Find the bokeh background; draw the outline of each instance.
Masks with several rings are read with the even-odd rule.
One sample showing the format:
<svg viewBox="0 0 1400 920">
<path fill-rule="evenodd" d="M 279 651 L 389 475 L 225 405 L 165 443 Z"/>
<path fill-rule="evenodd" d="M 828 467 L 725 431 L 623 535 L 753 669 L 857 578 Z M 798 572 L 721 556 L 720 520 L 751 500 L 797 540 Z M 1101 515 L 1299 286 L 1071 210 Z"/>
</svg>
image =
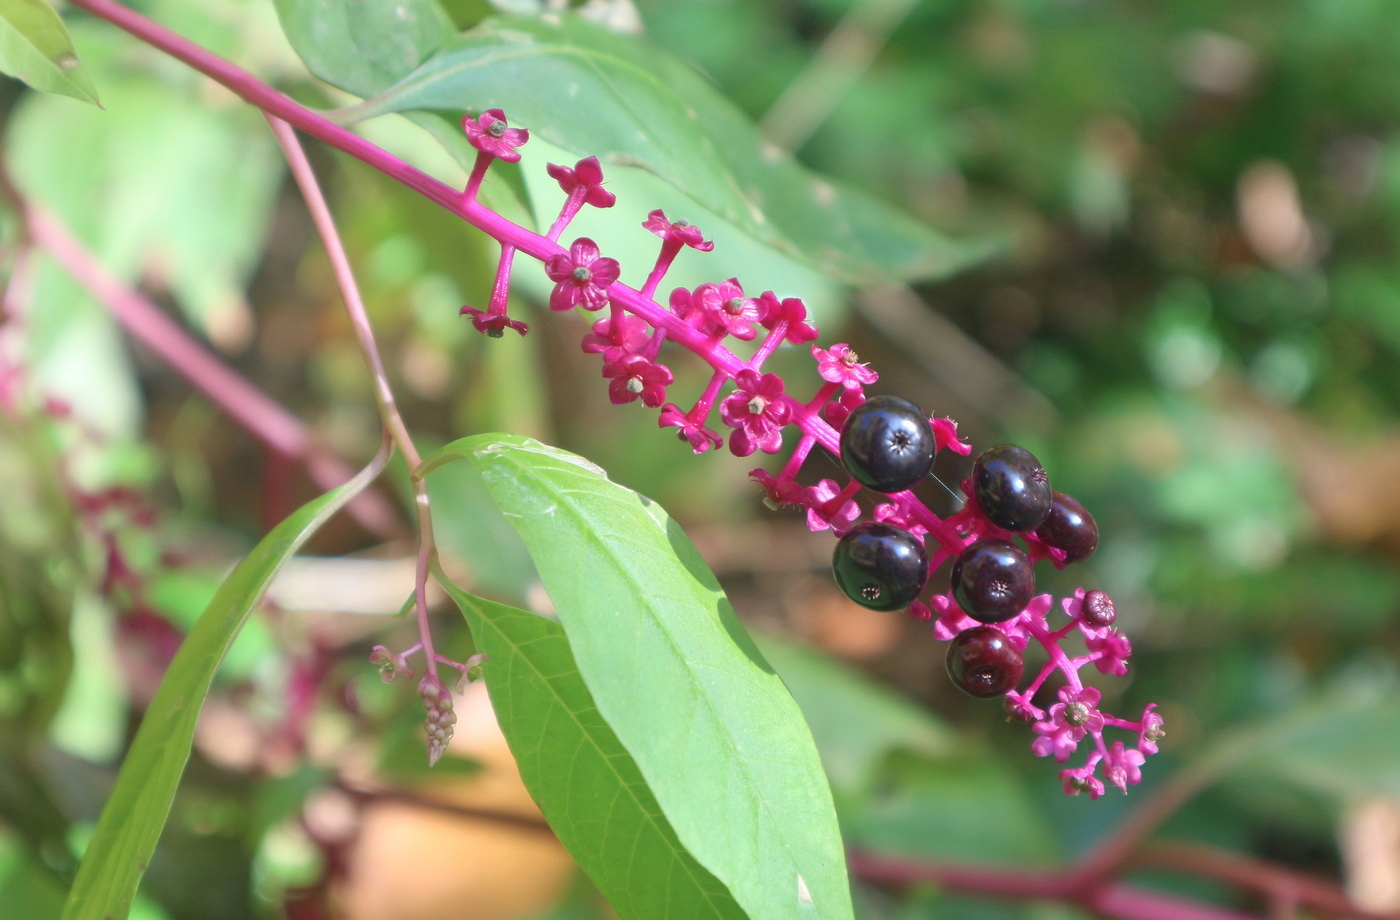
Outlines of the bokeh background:
<svg viewBox="0 0 1400 920">
<path fill-rule="evenodd" d="M 1093 803 L 1061 796 L 1056 766 L 1030 755 L 1030 732 L 950 687 L 928 625 L 852 606 L 829 579 L 830 538 L 762 505 L 746 459 L 693 455 L 638 405 L 610 406 L 594 359 L 577 350 L 588 319 L 540 309 L 548 283 L 521 264 L 513 308 L 532 324 L 528 338 L 477 336 L 457 309 L 486 302 L 495 261 L 489 241 L 360 164 L 312 145 L 408 420 L 423 447 L 490 429 L 528 434 L 586 456 L 681 519 L 809 714 L 853 848 L 1000 867 L 1061 865 L 1104 836 L 1165 780 L 1213 761 L 1216 781 L 1174 814 L 1157 838 L 1218 847 L 1331 879 L 1372 910 L 1400 913 L 1400 719 L 1395 662 L 1400 591 L 1400 8 L 1383 0 L 1300 0 L 1295 3 L 1102 0 L 642 0 L 592 6 L 701 69 L 781 146 L 818 171 L 891 202 L 985 257 L 947 277 L 853 291 L 715 224 L 716 252 L 683 254 L 675 284 L 729 278 L 809 300 L 828 343 L 846 340 L 882 374 L 878 387 L 955 418 L 976 446 L 1020 442 L 1098 518 L 1102 546 L 1087 564 L 1039 575 L 1042 591 L 1110 591 L 1135 649 L 1131 677 L 1104 682 L 1105 707 L 1128 715 L 1157 700 L 1169 735 L 1138 789 Z M 301 471 L 274 462 L 149 354 L 130 346 L 77 285 L 39 258 L 27 333 L 39 369 L 28 383 L 49 409 L 8 414 L 0 439 L 7 494 L 0 502 L 0 914 L 49 918 L 167 654 L 237 555 L 314 489 Z M 317 538 L 240 640 L 209 701 L 186 783 L 134 914 L 142 920 L 368 917 L 540 920 L 607 916 L 520 788 L 480 687 L 465 691 L 454 758 L 426 772 L 412 687 L 380 684 L 368 647 L 412 641 L 393 615 L 411 588 L 411 544 L 341 519 Z M 3 158 L 22 191 L 60 216 L 110 268 L 172 311 L 238 369 L 304 418 L 319 441 L 354 463 L 370 456 L 380 440 L 371 390 L 322 251 L 261 118 L 230 95 L 98 21 L 67 17 L 106 110 L 3 85 Z M 354 101 L 309 77 L 263 0 L 132 4 L 318 108 Z M 465 470 L 434 484 L 440 542 L 452 568 L 479 593 L 547 611 L 529 560 Z M 998 904 L 931 888 L 856 885 L 862 918 L 1077 918 L 1067 907 Z M 650 179 L 609 171 L 624 228 L 604 245 L 631 280 L 652 257 Z M 450 182 L 465 176 L 427 135 L 391 115 L 360 130 Z M 1182 871 L 1139 873 L 1163 889 L 1264 913 L 1262 898 Z M 119 486 L 139 497 L 84 510 L 48 479 L 57 458 L 88 493 Z M 516 189 L 545 215 L 558 205 L 540 151 L 528 152 Z M 471 654 L 466 627 L 444 604 L 436 620 L 449 655 Z M 703 387 L 702 368 L 674 358 L 676 402 Z M 130 585 L 109 583 L 112 545 L 137 573 Z M 971 462 L 941 455 L 935 470 L 954 488 Z M 805 353 L 776 356 L 791 381 L 811 372 Z M 5 244 L 11 281 L 22 240 L 8 211 Z M 490 12 L 484 3 L 447 4 L 464 27 Z M 929 506 L 952 511 L 951 494 L 929 485 Z M 816 460 L 811 477 L 836 475 L 835 461 Z"/>
</svg>

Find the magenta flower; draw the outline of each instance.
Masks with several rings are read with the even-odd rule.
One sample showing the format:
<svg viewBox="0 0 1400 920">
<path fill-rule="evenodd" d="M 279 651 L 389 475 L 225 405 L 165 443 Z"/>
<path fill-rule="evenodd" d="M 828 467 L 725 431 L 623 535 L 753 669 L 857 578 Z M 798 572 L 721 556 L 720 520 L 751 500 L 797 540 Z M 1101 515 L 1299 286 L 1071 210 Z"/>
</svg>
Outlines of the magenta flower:
<svg viewBox="0 0 1400 920">
<path fill-rule="evenodd" d="M 1104 795 L 1104 786 L 1093 774 L 1092 768 L 1083 768 L 1063 770 L 1060 775 L 1064 791 L 1067 795 L 1076 796 L 1083 792 L 1088 792 L 1092 801 Z"/>
<path fill-rule="evenodd" d="M 814 345 L 811 349 L 812 356 L 818 363 L 818 374 L 826 381 L 839 384 L 848 390 L 857 389 L 864 385 L 873 384 L 878 378 L 878 374 L 863 364 L 858 363 L 858 357 L 848 344 L 835 344 L 828 351 Z"/>
<path fill-rule="evenodd" d="M 709 283 L 700 285 L 694 292 L 693 302 L 714 331 L 723 331 L 745 341 L 755 338 L 756 332 L 751 325 L 760 318 L 759 302 L 755 299 L 746 297 L 738 280 L 733 278 L 719 284 Z"/>
<path fill-rule="evenodd" d="M 757 448 L 766 453 L 776 453 L 782 446 L 781 429 L 790 420 L 791 410 L 784 398 L 784 385 L 781 378 L 771 373 L 760 375 L 752 369 L 743 369 L 735 378 L 736 390 L 722 401 L 720 411 L 725 424 L 737 429 L 730 437 L 730 449 L 737 456 L 749 456 Z"/>
<path fill-rule="evenodd" d="M 1146 705 L 1141 722 L 1141 727 L 1139 735 L 1138 750 L 1148 755 L 1158 753 L 1158 742 L 1165 736 L 1163 716 L 1155 712 L 1156 703 Z"/>
<path fill-rule="evenodd" d="M 931 423 L 935 438 L 935 449 L 948 449 L 965 457 L 971 454 L 971 445 L 959 439 L 956 422 L 949 418 L 931 418 Z"/>
<path fill-rule="evenodd" d="M 695 454 L 703 453 L 711 447 L 717 449 L 723 444 L 723 440 L 718 434 L 702 425 L 693 421 L 674 404 L 666 404 L 662 409 L 658 423 L 659 427 L 678 427 L 681 438 L 689 442 Z"/>
<path fill-rule="evenodd" d="M 713 241 L 704 241 L 701 230 L 684 220 L 668 221 L 662 210 L 656 209 L 649 213 L 647 220 L 643 223 L 643 227 L 661 237 L 664 241 L 682 244 L 703 252 L 713 251 L 714 246 Z"/>
<path fill-rule="evenodd" d="M 1110 627 L 1105 627 L 1099 635 L 1088 634 L 1086 629 L 1085 645 L 1089 653 L 1100 656 L 1094 659 L 1095 666 L 1101 673 L 1122 676 L 1127 674 L 1127 660 L 1132 654 L 1131 642 L 1124 634 Z"/>
<path fill-rule="evenodd" d="M 1103 760 L 1103 772 L 1106 779 L 1125 793 L 1127 792 L 1127 785 L 1140 783 L 1141 778 L 1140 768 L 1145 760 L 1144 755 L 1137 749 L 1126 749 L 1122 741 L 1116 741 L 1110 748 Z"/>
<path fill-rule="evenodd" d="M 580 305 L 587 310 L 600 310 L 608 301 L 606 289 L 616 281 L 621 270 L 615 259 L 600 256 L 599 249 L 590 238 L 578 238 L 571 246 L 568 254 L 560 254 L 550 257 L 545 264 L 545 270 L 550 280 L 557 282 L 549 298 L 549 307 L 555 311 L 566 311 Z"/>
<path fill-rule="evenodd" d="M 522 156 L 514 149 L 528 142 L 529 134 L 528 129 L 509 128 L 502 109 L 491 109 L 483 112 L 478 119 L 473 119 L 470 115 L 464 116 L 461 123 L 470 144 L 478 150 L 506 162 L 518 162 Z"/>
<path fill-rule="evenodd" d="M 1029 698 L 1020 696 L 1014 691 L 1004 697 L 1004 708 L 1011 719 L 1025 723 L 1030 723 L 1042 719 L 1044 714 L 1030 703 Z"/>
<path fill-rule="evenodd" d="M 550 176 L 557 180 L 562 190 L 571 196 L 578 192 L 584 203 L 600 208 L 609 208 L 615 204 L 616 198 L 613 193 L 602 188 L 603 176 L 600 164 L 596 156 L 591 156 L 577 162 L 573 169 L 548 163 L 547 171 Z"/>
<path fill-rule="evenodd" d="M 634 401 L 640 396 L 645 405 L 652 408 L 661 406 L 665 398 L 665 387 L 673 382 L 672 373 L 663 365 L 654 363 L 642 355 L 631 353 L 622 353 L 609 359 L 603 369 L 603 376 L 611 379 L 608 393 L 613 404 L 622 404 Z"/>
<path fill-rule="evenodd" d="M 787 323 L 786 339 L 795 344 L 801 344 L 814 340 L 818 334 L 817 329 L 806 322 L 807 311 L 804 303 L 799 298 L 786 298 L 781 301 L 769 290 L 759 297 L 760 317 L 759 322 L 766 329 L 773 330 L 781 323 Z"/>
<path fill-rule="evenodd" d="M 804 495 L 805 502 L 808 506 L 807 523 L 810 530 L 816 532 L 830 529 L 839 536 L 851 528 L 860 516 L 860 507 L 854 500 L 848 499 L 841 504 L 837 501 L 842 491 L 833 480 L 823 479 L 816 485 L 805 490 Z"/>
<path fill-rule="evenodd" d="M 763 469 L 755 469 L 748 474 L 763 486 L 765 493 L 765 503 L 771 508 L 786 504 L 803 504 L 805 490 L 796 482 L 790 479 L 781 479 L 773 476 Z"/>
<path fill-rule="evenodd" d="M 526 323 L 510 319 L 506 312 L 492 313 L 478 310 L 469 306 L 464 306 L 460 309 L 459 314 L 471 314 L 474 328 L 492 338 L 501 338 L 505 328 L 513 329 L 523 336 L 529 331 Z"/>
<path fill-rule="evenodd" d="M 928 533 L 928 529 L 910 517 L 911 510 L 903 499 L 895 503 L 881 503 L 876 505 L 873 512 L 874 519 L 879 522 L 892 524 L 917 535 L 921 536 Z"/>
<path fill-rule="evenodd" d="M 933 614 L 929 607 L 920 601 L 914 601 L 909 605 L 908 612 L 911 617 L 922 622 L 926 622 L 933 618 Z"/>
<path fill-rule="evenodd" d="M 622 352 L 635 352 L 642 348 L 649 340 L 649 326 L 643 319 L 627 314 L 621 314 L 615 331 L 612 317 L 606 317 L 594 323 L 591 332 L 582 339 L 582 350 L 586 353 L 605 353 L 615 348 Z"/>
<path fill-rule="evenodd" d="M 1067 686 L 1060 689 L 1058 695 L 1061 702 L 1050 706 L 1047 720 L 1035 723 L 1031 728 L 1040 736 L 1032 743 L 1032 750 L 1038 757 L 1053 754 L 1057 762 L 1064 763 L 1074 751 L 1087 732 L 1102 733 L 1105 718 L 1097 708 L 1101 695 L 1096 688 L 1085 688 L 1078 690 Z"/>
</svg>

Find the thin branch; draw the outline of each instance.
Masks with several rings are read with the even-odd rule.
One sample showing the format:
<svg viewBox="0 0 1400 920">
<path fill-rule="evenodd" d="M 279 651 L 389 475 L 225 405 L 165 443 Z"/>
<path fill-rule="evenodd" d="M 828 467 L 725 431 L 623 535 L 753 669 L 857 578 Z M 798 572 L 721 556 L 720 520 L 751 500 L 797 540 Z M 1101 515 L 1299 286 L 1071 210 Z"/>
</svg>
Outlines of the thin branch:
<svg viewBox="0 0 1400 920">
<path fill-rule="evenodd" d="M 415 576 L 415 605 L 417 624 L 425 661 L 425 672 L 435 680 L 438 676 L 438 657 L 435 651 L 429 623 L 426 586 L 429 564 L 435 549 L 430 503 L 425 480 L 419 473 L 422 461 L 399 411 L 355 277 L 333 218 L 310 163 L 292 127 L 286 121 L 264 112 L 301 191 L 328 256 L 360 349 L 374 383 L 379 412 L 385 429 L 405 456 L 415 491 L 414 498 L 419 535 L 419 548 Z"/>
<path fill-rule="evenodd" d="M 854 852 L 847 855 L 851 871 L 859 878 L 882 885 L 901 886 L 919 882 L 933 882 L 952 891 L 994 898 L 1023 901 L 1055 901 L 1077 906 L 1106 920 L 1261 920 L 1255 915 L 1246 914 L 1117 883 L 1108 883 L 1084 889 L 1067 872 L 1000 870 Z"/>
<path fill-rule="evenodd" d="M 59 220 L 41 208 L 20 199 L 16 202 L 36 243 L 44 248 L 73 278 L 83 285 L 134 340 L 138 341 L 265 447 L 281 456 L 306 462 L 308 472 L 319 488 L 328 489 L 341 485 L 355 474 L 347 464 L 312 443 L 302 421 L 231 368 L 179 326 L 162 309 L 115 278 L 84 247 Z M 383 537 L 398 537 L 403 531 L 394 507 L 377 492 L 365 491 L 349 507 L 362 525 Z"/>
</svg>

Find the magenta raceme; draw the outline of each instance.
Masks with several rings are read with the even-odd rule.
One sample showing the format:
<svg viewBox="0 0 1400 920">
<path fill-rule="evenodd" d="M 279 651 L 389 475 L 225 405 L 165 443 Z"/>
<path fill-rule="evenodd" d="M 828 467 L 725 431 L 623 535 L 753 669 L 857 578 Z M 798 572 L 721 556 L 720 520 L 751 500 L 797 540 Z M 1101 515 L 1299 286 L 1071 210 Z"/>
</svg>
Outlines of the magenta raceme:
<svg viewBox="0 0 1400 920">
<path fill-rule="evenodd" d="M 937 449 L 972 455 L 950 418 L 930 418 L 899 396 L 866 397 L 864 389 L 879 378 L 846 344 L 809 347 L 820 383 L 805 402 L 762 365 L 780 345 L 813 343 L 818 334 L 801 299 L 747 291 L 737 278 L 671 290 L 663 307 L 656 294 L 681 249 L 713 250 L 697 226 L 652 210 L 642 225 L 662 240 L 656 262 L 639 291 L 619 283 L 620 266 L 587 237 L 573 240 L 564 251 L 539 256 L 554 287 L 547 302 L 551 310 L 608 311 L 582 340 L 582 351 L 600 355 L 610 401 L 659 409 L 658 422 L 700 453 L 726 445 L 735 456 L 780 452 L 788 428 L 799 432 L 791 456 L 776 475 L 759 468 L 749 474 L 763 487 L 767 506 L 805 509 L 810 530 L 831 530 L 839 539 L 832 563 L 838 585 L 854 602 L 877 609 L 904 609 L 920 620 L 932 620 L 934 637 L 950 643 L 946 666 L 955 685 L 978 698 L 1002 697 L 1012 718 L 1032 724 L 1034 753 L 1066 764 L 1087 739 L 1090 747 L 1081 765 L 1060 772 L 1066 794 L 1102 796 L 1106 782 L 1123 790 L 1141 780 L 1140 767 L 1165 733 L 1153 703 L 1134 721 L 1100 711 L 1101 691 L 1084 685 L 1079 670 L 1091 663 L 1102 675 L 1126 675 L 1132 644 L 1114 626 L 1116 611 L 1107 593 L 1080 589 L 1058 604 L 1068 622 L 1051 627 L 1052 596 L 1034 593 L 1033 566 L 1047 558 L 1057 569 L 1089 557 L 1098 545 L 1098 527 L 1079 501 L 1052 489 L 1048 476 L 1032 453 L 1013 445 L 999 445 L 981 453 L 961 487 L 968 500 L 961 511 L 940 519 L 909 490 L 928 475 Z M 480 206 L 476 196 L 487 169 L 496 159 L 517 162 L 529 131 L 509 127 L 503 111 L 489 110 L 462 125 L 478 155 L 463 195 L 463 208 L 480 212 L 475 223 L 502 244 L 497 276 L 486 310 L 463 306 L 476 329 L 492 337 L 529 328 L 507 314 L 507 295 L 520 228 Z M 570 167 L 549 164 L 548 170 L 567 197 L 545 238 L 555 244 L 584 205 L 605 208 L 615 205 L 596 156 Z M 712 366 L 713 376 L 690 409 L 666 400 L 675 375 L 657 359 L 669 340 Z M 843 460 L 852 476 L 845 485 L 828 478 L 806 488 L 796 478 L 817 445 Z M 1022 690 L 1024 651 L 1033 639 L 1049 660 Z M 944 562 L 954 563 L 948 590 L 918 599 Z M 1058 701 L 1043 710 L 1032 699 L 1058 673 Z M 724 346 L 728 339 L 759 343 L 752 357 L 743 359 Z M 864 522 L 858 497 L 864 485 L 880 496 Z M 1085 653 L 1071 656 L 1061 645 L 1073 633 L 1083 641 Z M 1132 746 L 1103 739 L 1109 727 L 1127 733 Z"/>
</svg>

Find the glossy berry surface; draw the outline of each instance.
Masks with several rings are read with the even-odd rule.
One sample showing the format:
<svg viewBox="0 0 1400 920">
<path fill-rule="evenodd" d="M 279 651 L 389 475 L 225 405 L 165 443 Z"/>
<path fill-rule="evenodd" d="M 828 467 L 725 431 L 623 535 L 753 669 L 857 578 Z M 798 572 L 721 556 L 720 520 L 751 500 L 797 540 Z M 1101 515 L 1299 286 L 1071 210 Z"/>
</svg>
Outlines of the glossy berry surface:
<svg viewBox="0 0 1400 920">
<path fill-rule="evenodd" d="M 1084 596 L 1081 608 L 1081 616 L 1084 621 L 1092 626 L 1099 627 L 1111 626 L 1116 621 L 1116 608 L 1110 597 L 1104 592 L 1100 590 L 1090 590 Z"/>
<path fill-rule="evenodd" d="M 1004 695 L 1016 687 L 1023 674 L 1023 656 L 997 628 L 989 626 L 981 626 L 964 630 L 950 641 L 946 659 L 947 671 L 952 682 L 963 691 L 975 697 L 985 699 Z"/>
<path fill-rule="evenodd" d="M 1000 445 L 984 451 L 974 463 L 972 477 L 974 498 L 987 519 L 1002 529 L 1019 532 L 1033 531 L 1045 521 L 1051 510 L 1052 494 L 1047 474 L 1035 456 L 1025 449 L 1012 445 Z"/>
<path fill-rule="evenodd" d="M 928 563 L 924 547 L 912 533 L 893 525 L 879 522 L 866 522 L 851 529 L 838 541 L 833 557 L 833 572 L 838 585 L 849 598 L 867 608 L 878 610 L 892 610 L 905 607 L 918 597 L 928 578 Z"/>
<path fill-rule="evenodd" d="M 969 616 L 984 623 L 999 622 L 1012 618 L 1024 609 L 1033 595 L 1035 585 L 1032 565 L 1025 553 L 1010 542 L 996 539 L 981 539 L 967 546 L 954 562 L 951 575 L 951 589 L 958 604 Z"/>
<path fill-rule="evenodd" d="M 930 473 L 935 450 L 935 441 L 930 421 L 913 403 L 899 397 L 885 395 L 867 399 L 852 411 L 843 425 L 840 438 L 841 459 L 851 476 L 865 486 L 877 492 L 894 493 L 911 488 Z"/>
<path fill-rule="evenodd" d="M 1035 536 L 1049 546 L 1063 550 L 1066 554 L 1064 562 L 1070 563 L 1081 561 L 1091 556 L 1097 547 L 1098 539 L 1098 529 L 1093 517 L 1076 499 L 1062 492 L 1053 491 L 1051 509 L 1044 522 L 1034 530 Z"/>
</svg>

